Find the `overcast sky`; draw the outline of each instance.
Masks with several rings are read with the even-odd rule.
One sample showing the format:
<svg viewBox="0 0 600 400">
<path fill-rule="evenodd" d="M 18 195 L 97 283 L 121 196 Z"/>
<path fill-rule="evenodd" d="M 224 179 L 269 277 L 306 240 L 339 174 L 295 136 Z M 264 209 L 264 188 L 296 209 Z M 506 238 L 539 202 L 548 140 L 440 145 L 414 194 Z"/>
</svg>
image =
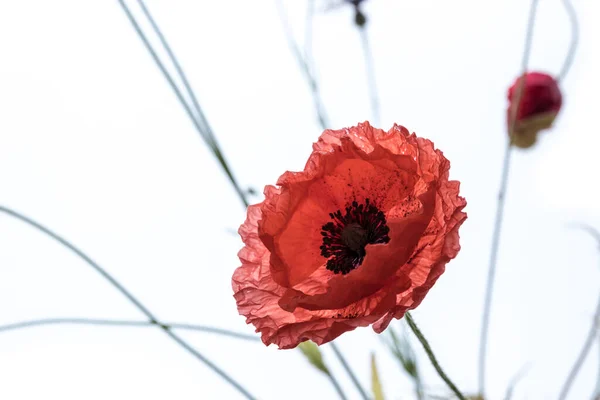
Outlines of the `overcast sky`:
<svg viewBox="0 0 600 400">
<path fill-rule="evenodd" d="M 250 333 L 233 300 L 230 281 L 242 243 L 233 233 L 244 220 L 244 209 L 126 19 L 117 1 L 0 1 L 0 203 L 29 215 L 73 241 L 113 274 L 163 320 L 210 325 Z M 521 0 L 488 1 L 474 0 L 441 1 L 369 0 L 365 6 L 385 130 L 396 122 L 433 141 L 452 162 L 451 178 L 460 180 L 469 218 L 460 230 L 462 250 L 414 315 L 450 376 L 464 392 L 476 392 L 478 332 L 505 137 L 506 89 L 519 72 L 529 3 Z M 488 375 L 489 399 L 501 399 L 511 378 L 526 364 L 530 366 L 513 399 L 555 399 L 589 329 L 600 289 L 600 259 L 595 241 L 567 224 L 583 221 L 600 228 L 597 126 L 600 60 L 597 49 L 600 9 L 596 0 L 573 0 L 580 19 L 581 37 L 574 66 L 562 85 L 565 103 L 553 130 L 543 134 L 535 149 L 515 152 L 510 178 L 491 327 Z M 274 1 L 227 0 L 223 1 L 148 0 L 148 4 L 180 59 L 240 183 L 261 189 L 287 170 L 301 170 L 320 132 L 308 89 L 285 41 Z M 156 329 L 55 326 L 0 333 L 0 399 L 238 399 L 238 393 Z M 0 324 L 47 317 L 144 318 L 140 313 L 79 259 L 38 232 L 5 215 L 0 215 Z M 182 333 L 196 348 L 230 373 L 260 399 L 330 399 L 336 396 L 328 381 L 307 365 L 300 353 L 208 334 Z M 332 127 L 342 128 L 371 118 L 364 63 L 351 7 L 341 7 L 315 16 L 313 53 Z M 389 399 L 412 399 L 411 385 L 369 327 L 345 334 L 337 341 L 365 385 L 369 386 L 369 353 L 376 350 L 384 387 Z M 531 68 L 558 74 L 570 41 L 570 27 L 560 0 L 540 1 L 531 58 Z M 599 366 L 597 346 L 584 366 L 569 398 L 590 398 Z M 306 2 L 287 0 L 286 4 L 296 37 L 302 42 Z M 352 399 L 359 397 L 325 345 L 324 353 Z M 439 392 L 446 390 L 419 349 L 426 381 Z"/>
</svg>

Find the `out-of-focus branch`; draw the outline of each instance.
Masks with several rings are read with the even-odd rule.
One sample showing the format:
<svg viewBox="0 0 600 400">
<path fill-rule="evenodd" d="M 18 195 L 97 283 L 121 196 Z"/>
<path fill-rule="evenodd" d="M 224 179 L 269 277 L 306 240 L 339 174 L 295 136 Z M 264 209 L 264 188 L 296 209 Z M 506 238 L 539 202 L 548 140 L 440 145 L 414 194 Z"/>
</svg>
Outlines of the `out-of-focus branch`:
<svg viewBox="0 0 600 400">
<path fill-rule="evenodd" d="M 558 75 L 557 81 L 563 81 L 572 66 L 578 43 L 579 35 L 579 27 L 575 10 L 570 0 L 562 0 L 562 2 L 568 15 L 571 25 L 572 32 L 571 41 L 568 52 L 562 67 Z"/>
<path fill-rule="evenodd" d="M 509 138 L 504 157 L 495 221 L 493 230 L 490 256 L 484 303 L 480 341 L 478 373 L 479 373 L 479 395 L 485 398 L 485 381 L 488 334 L 495 277 L 496 268 L 504 213 L 505 199 L 507 190 L 510 167 L 510 162 L 513 148 L 512 143 L 517 120 L 518 110 L 525 90 L 526 74 L 528 67 L 538 2 L 538 0 L 532 0 L 530 9 L 521 68 L 521 75 L 515 96 L 515 101 L 510 111 Z"/>
<path fill-rule="evenodd" d="M 0 333 L 36 327 L 56 325 L 85 325 L 100 326 L 123 327 L 155 327 L 159 326 L 168 329 L 175 329 L 211 333 L 243 340 L 258 342 L 261 340 L 256 336 L 236 332 L 225 329 L 208 326 L 180 323 L 162 323 L 147 321 L 117 320 L 109 319 L 77 318 L 46 318 L 44 319 L 37 319 L 18 322 L 4 325 L 0 325 Z"/>
<path fill-rule="evenodd" d="M 104 278 L 112 286 L 126 298 L 143 314 L 148 318 L 148 322 L 155 325 L 174 341 L 235 388 L 248 400 L 257 400 L 244 387 L 230 376 L 223 370 L 195 349 L 184 340 L 174 333 L 168 326 L 161 323 L 157 317 L 147 308 L 129 291 L 109 273 L 85 253 L 73 244 L 53 231 L 34 220 L 16 211 L 4 206 L 0 206 L 0 212 L 4 213 L 30 226 L 46 235 L 63 246 L 76 255 Z"/>
<path fill-rule="evenodd" d="M 308 60 L 304 57 L 302 52 L 296 42 L 292 33 L 285 8 L 282 0 L 276 0 L 276 5 L 289 48 L 296 59 L 301 70 L 307 82 L 312 94 L 314 106 L 321 128 L 325 129 L 329 128 L 329 122 L 323 104 L 318 83 L 316 77 L 315 77 Z M 311 14 L 306 18 L 312 18 Z M 312 29 L 311 25 L 307 26 Z"/>
<path fill-rule="evenodd" d="M 151 26 L 154 31 L 172 63 L 191 101 L 191 105 L 187 100 L 178 86 L 174 78 L 170 73 L 158 55 L 156 50 L 142 29 L 136 18 L 124 0 L 119 0 L 120 5 L 137 34 L 178 99 L 194 126 L 198 133 L 213 153 L 217 159 L 243 204 L 246 208 L 249 204 L 246 197 L 246 193 L 239 185 L 232 172 L 230 167 L 223 154 L 217 142 L 213 132 L 205 116 L 181 66 L 158 25 L 150 13 L 143 0 L 137 0 L 140 6 L 144 15 L 148 20 Z"/>
<path fill-rule="evenodd" d="M 568 375 L 559 395 L 559 399 L 562 400 L 566 398 L 572 385 L 594 342 L 598 337 L 598 332 L 600 325 L 600 297 L 599 297 L 594 316 L 588 335 L 578 356 Z M 600 248 L 600 233 L 594 228 L 585 224 L 574 225 L 588 233 L 597 241 L 599 250 Z"/>
</svg>

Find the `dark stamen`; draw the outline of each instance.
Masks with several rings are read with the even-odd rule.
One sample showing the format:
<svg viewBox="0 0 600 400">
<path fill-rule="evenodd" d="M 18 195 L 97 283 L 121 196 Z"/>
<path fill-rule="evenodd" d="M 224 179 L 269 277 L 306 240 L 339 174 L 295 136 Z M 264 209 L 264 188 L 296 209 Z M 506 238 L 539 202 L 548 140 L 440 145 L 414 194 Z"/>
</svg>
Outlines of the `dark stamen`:
<svg viewBox="0 0 600 400">
<path fill-rule="evenodd" d="M 321 256 L 328 258 L 326 268 L 332 272 L 346 274 L 361 265 L 366 255 L 365 246 L 369 244 L 384 244 L 390 242 L 389 232 L 384 213 L 366 199 L 364 204 L 353 201 L 351 205 L 345 208 L 343 215 L 341 209 L 329 214 L 331 221 L 323 225 L 321 233 L 322 237 Z"/>
</svg>

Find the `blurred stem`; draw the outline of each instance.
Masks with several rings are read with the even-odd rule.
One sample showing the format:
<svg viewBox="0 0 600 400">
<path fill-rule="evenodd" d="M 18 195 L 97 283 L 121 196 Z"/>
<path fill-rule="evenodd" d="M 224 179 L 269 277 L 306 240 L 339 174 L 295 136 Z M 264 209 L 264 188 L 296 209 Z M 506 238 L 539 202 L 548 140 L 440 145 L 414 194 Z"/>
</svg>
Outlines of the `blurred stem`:
<svg viewBox="0 0 600 400">
<path fill-rule="evenodd" d="M 259 342 L 261 340 L 255 336 L 236 332 L 224 329 L 207 326 L 181 323 L 161 323 L 149 321 L 116 320 L 110 319 L 74 318 L 47 318 L 45 319 L 30 320 L 4 325 L 0 325 L 0 333 L 27 328 L 52 325 L 85 325 L 102 326 L 125 327 L 155 327 L 159 326 L 169 329 L 177 329 L 202 332 L 211 333 L 243 340 Z"/>
<path fill-rule="evenodd" d="M 409 326 L 415 335 L 422 345 L 433 366 L 438 374 L 441 378 L 448 386 L 455 395 L 461 400 L 467 400 L 464 396 L 443 370 L 437 360 L 428 342 L 414 321 L 411 314 L 407 310 L 405 317 Z"/>
<path fill-rule="evenodd" d="M 586 340 L 564 384 L 559 395 L 559 400 L 564 400 L 567 396 L 570 389 L 577 375 L 598 335 L 598 322 L 600 319 L 600 299 L 599 297 L 594 316 L 594 319 Z"/>
<path fill-rule="evenodd" d="M 565 399 L 574 381 L 590 350 L 593 345 L 594 341 L 598 339 L 598 330 L 600 323 L 600 297 L 599 297 L 593 321 L 587 338 L 564 384 L 560 393 L 559 399 Z M 597 242 L 600 250 L 600 233 L 594 228 L 585 224 L 579 224 L 578 227 L 584 230 L 592 236 Z M 600 377 L 599 375 L 594 395 L 595 396 L 599 396 L 598 387 L 598 382 L 600 382 Z"/>
<path fill-rule="evenodd" d="M 578 43 L 579 33 L 579 29 L 576 12 L 570 0 L 562 0 L 562 2 L 568 15 L 571 25 L 572 33 L 570 46 L 566 57 L 557 79 L 558 81 L 562 81 L 568 73 L 573 62 L 576 50 Z"/>
<path fill-rule="evenodd" d="M 367 31 L 366 25 L 358 27 L 364 56 L 368 87 L 369 91 L 373 121 L 374 125 L 378 127 L 380 126 L 380 110 L 377 86 L 376 81 L 376 76 L 374 68 L 374 60 Z"/>
<path fill-rule="evenodd" d="M 594 399 L 596 400 L 600 400 L 600 335 L 597 335 L 598 342 L 597 342 L 599 354 L 598 352 L 598 358 L 597 362 L 599 363 L 596 381 L 595 392 Z"/>
<path fill-rule="evenodd" d="M 334 342 L 331 342 L 330 344 L 336 356 L 347 373 L 358 391 L 359 391 L 361 395 L 364 400 L 371 400 L 362 386 L 345 358 L 342 353 Z"/>
<path fill-rule="evenodd" d="M 240 392 L 248 400 L 256 400 L 244 387 L 230 376 L 223 370 L 192 347 L 172 331 L 168 326 L 163 324 L 135 297 L 109 273 L 77 247 L 59 235 L 37 222 L 13 210 L 0 205 L 0 211 L 30 226 L 51 238 L 72 252 L 80 258 L 112 285 L 113 287 L 125 297 L 142 313 L 147 317 L 150 323 L 155 325 L 174 341 L 186 350 Z"/>
<path fill-rule="evenodd" d="M 331 373 L 329 373 L 325 375 L 327 375 L 330 381 L 334 387 L 340 398 L 340 399 L 345 400 L 347 400 L 347 398 L 342 388 L 339 383 Z"/>
<path fill-rule="evenodd" d="M 124 0 L 118 0 L 128 19 L 154 61 L 178 99 L 199 134 L 213 153 L 233 186 L 238 196 L 246 208 L 250 204 L 247 200 L 245 191 L 241 189 L 231 170 L 228 163 L 223 155 L 214 135 L 181 66 L 168 43 L 165 37 L 142 0 L 137 0 L 144 14 L 149 21 L 151 26 L 165 50 L 186 90 L 193 105 L 189 104 L 173 78 L 161 60 L 153 46 L 145 34 Z"/>
<path fill-rule="evenodd" d="M 313 30 L 313 26 L 315 7 L 315 0 L 307 0 L 307 11 L 305 23 L 304 55 L 304 60 L 308 67 L 311 74 L 314 73 L 312 59 Z"/>
<path fill-rule="evenodd" d="M 415 388 L 416 395 L 418 400 L 423 400 L 424 398 L 424 394 L 422 382 L 419 379 L 416 383 Z"/>
<path fill-rule="evenodd" d="M 301 70 L 304 75 L 312 94 L 315 111 L 322 129 L 327 129 L 329 126 L 329 122 L 322 101 L 318 84 L 309 64 L 307 59 L 305 59 L 296 42 L 291 31 L 284 4 L 283 4 L 282 0 L 276 0 L 276 5 L 289 48 L 296 59 Z M 307 18 L 313 18 L 310 14 Z"/>
<path fill-rule="evenodd" d="M 518 382 L 523 378 L 529 367 L 530 366 L 526 364 L 526 365 L 522 367 L 520 371 L 518 371 L 516 375 L 512 378 L 510 382 L 505 395 L 504 400 L 511 400 L 514 392 L 514 390 Z"/>
<path fill-rule="evenodd" d="M 496 267 L 504 212 L 506 191 L 507 191 L 511 157 L 513 148 L 512 141 L 516 126 L 518 111 L 525 89 L 526 77 L 531 49 L 535 19 L 537 8 L 538 0 L 532 0 L 529 15 L 521 68 L 522 70 L 513 105 L 511 105 L 510 123 L 508 127 L 509 131 L 509 140 L 506 149 L 502 168 L 502 172 L 495 220 L 492 237 L 491 249 L 488 272 L 482 320 L 479 355 L 479 395 L 485 398 L 485 378 L 488 334 L 494 285 Z"/>
</svg>

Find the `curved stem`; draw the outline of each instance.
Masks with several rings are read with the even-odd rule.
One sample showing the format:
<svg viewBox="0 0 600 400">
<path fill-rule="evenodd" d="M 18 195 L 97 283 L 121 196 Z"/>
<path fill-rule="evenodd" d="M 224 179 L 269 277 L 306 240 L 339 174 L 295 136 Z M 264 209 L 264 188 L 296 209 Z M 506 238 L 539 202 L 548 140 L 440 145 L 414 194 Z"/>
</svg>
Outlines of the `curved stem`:
<svg viewBox="0 0 600 400">
<path fill-rule="evenodd" d="M 309 86 L 313 98 L 314 106 L 320 125 L 323 129 L 327 129 L 329 126 L 328 118 L 324 109 L 317 80 L 311 71 L 311 69 L 307 61 L 303 56 L 298 46 L 295 41 L 289 25 L 284 5 L 281 0 L 276 0 L 276 4 L 288 45 L 299 65 Z"/>
<path fill-rule="evenodd" d="M 517 372 L 517 374 L 513 377 L 509 383 L 504 399 L 505 400 L 511 400 L 514 392 L 514 390 L 519 381 L 523 378 L 530 366 L 526 364 L 525 366 L 521 368 L 521 370 Z"/>
<path fill-rule="evenodd" d="M 152 27 L 172 62 L 191 100 L 196 111 L 196 114 L 188 103 L 172 77 L 143 31 L 124 0 L 118 0 L 128 19 L 157 66 L 180 102 L 197 131 L 216 157 L 245 207 L 249 205 L 244 190 L 242 190 L 234 176 L 217 143 L 213 133 L 206 119 L 179 63 L 165 38 L 143 1 L 138 0 L 144 14 L 148 19 Z"/>
<path fill-rule="evenodd" d="M 39 319 L 23 321 L 4 325 L 0 325 L 0 333 L 27 328 L 52 325 L 85 325 L 102 326 L 125 327 L 155 327 L 159 325 L 157 322 L 124 320 L 101 319 L 83 318 L 46 318 L 44 319 Z M 161 326 L 171 329 L 177 329 L 218 334 L 218 335 L 227 336 L 243 340 L 259 342 L 261 340 L 255 336 L 236 332 L 214 327 L 190 324 L 178 323 L 160 323 Z"/>
<path fill-rule="evenodd" d="M 600 321 L 600 297 L 599 297 L 594 316 L 594 319 L 586 340 L 562 388 L 559 397 L 560 400 L 565 399 L 570 389 L 594 342 L 597 338 Z M 593 227 L 586 224 L 577 224 L 576 227 L 583 229 L 593 237 L 597 242 L 600 249 L 600 232 Z M 597 387 L 594 394 L 597 397 L 598 393 Z"/>
<path fill-rule="evenodd" d="M 594 320 L 591 327 L 586 340 L 564 384 L 559 395 L 559 400 L 564 400 L 567 396 L 570 389 L 593 344 L 597 337 L 598 329 L 598 322 L 600 319 L 600 299 L 599 297 L 594 316 Z"/>
<path fill-rule="evenodd" d="M 345 358 L 342 353 L 334 342 L 331 342 L 330 345 L 334 352 L 336 356 L 349 376 L 351 380 L 361 395 L 364 400 L 370 400 L 365 390 L 362 386 Z"/>
<path fill-rule="evenodd" d="M 359 30 L 364 57 L 367 77 L 367 82 L 369 89 L 373 121 L 375 126 L 379 127 L 380 123 L 380 110 L 377 86 L 376 81 L 376 76 L 374 68 L 374 59 L 372 54 L 367 31 L 366 30 L 366 26 L 361 26 Z"/>
<path fill-rule="evenodd" d="M 147 317 L 150 323 L 154 324 L 161 329 L 173 340 L 239 391 L 243 396 L 249 400 L 255 400 L 255 397 L 250 394 L 241 384 L 236 381 L 223 370 L 207 358 L 193 348 L 182 339 L 171 331 L 169 327 L 160 323 L 158 319 L 130 292 L 105 270 L 82 251 L 68 241 L 44 226 L 33 220 L 13 210 L 0 205 L 0 211 L 10 216 L 27 224 L 48 236 L 65 247 L 79 257 L 91 267 L 105 279 Z"/>
<path fill-rule="evenodd" d="M 437 360 L 428 342 L 422 333 L 417 326 L 413 319 L 411 314 L 407 310 L 405 317 L 409 326 L 422 345 L 428 357 L 436 371 L 441 378 L 448 386 L 455 395 L 461 400 L 467 400 L 464 396 L 443 370 Z"/>
<path fill-rule="evenodd" d="M 485 378 L 488 334 L 492 300 L 494 285 L 496 268 L 504 211 L 506 191 L 507 191 L 512 150 L 512 138 L 515 130 L 517 119 L 517 114 L 525 89 L 526 77 L 531 49 L 538 0 L 532 0 L 530 9 L 526 36 L 522 62 L 522 71 L 515 97 L 514 103 L 511 107 L 510 121 L 509 126 L 509 140 L 506 148 L 503 162 L 502 171 L 495 221 L 493 231 L 488 273 L 482 318 L 482 322 L 479 353 L 479 395 L 484 397 L 485 393 Z"/>
<path fill-rule="evenodd" d="M 568 15 L 571 24 L 572 34 L 570 46 L 566 57 L 557 79 L 558 81 L 562 81 L 568 73 L 573 62 L 578 43 L 579 33 L 579 29 L 576 12 L 570 0 L 562 0 L 562 2 Z"/>
</svg>

